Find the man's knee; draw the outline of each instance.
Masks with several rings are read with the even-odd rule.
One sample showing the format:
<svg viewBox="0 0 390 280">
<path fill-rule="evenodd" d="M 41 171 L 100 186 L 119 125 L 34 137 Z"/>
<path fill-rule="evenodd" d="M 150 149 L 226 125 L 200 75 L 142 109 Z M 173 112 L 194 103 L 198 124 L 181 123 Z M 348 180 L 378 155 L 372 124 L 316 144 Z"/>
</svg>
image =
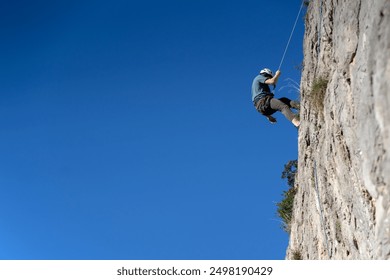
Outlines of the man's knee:
<svg viewBox="0 0 390 280">
<path fill-rule="evenodd" d="M 287 104 L 283 102 L 280 102 L 279 106 L 279 110 L 283 112 L 283 111 L 288 110 L 290 110 L 290 106 Z"/>
<path fill-rule="evenodd" d="M 271 108 L 275 110 L 282 111 L 290 108 L 291 107 L 287 104 L 283 102 L 281 101 L 283 100 L 273 98 L 271 101 L 270 106 L 271 104 Z"/>
<path fill-rule="evenodd" d="M 291 100 L 285 97 L 280 98 L 278 99 L 285 104 L 290 107 L 290 104 Z"/>
</svg>

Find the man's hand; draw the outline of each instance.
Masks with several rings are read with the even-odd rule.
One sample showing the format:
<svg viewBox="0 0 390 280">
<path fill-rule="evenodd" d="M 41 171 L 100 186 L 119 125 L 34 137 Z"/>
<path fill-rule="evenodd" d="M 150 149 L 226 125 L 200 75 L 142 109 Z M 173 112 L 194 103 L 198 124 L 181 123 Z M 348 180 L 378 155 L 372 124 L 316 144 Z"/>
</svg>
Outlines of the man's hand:
<svg viewBox="0 0 390 280">
<path fill-rule="evenodd" d="M 273 85 L 276 86 L 278 80 L 280 75 L 281 75 L 280 69 L 279 71 L 278 69 L 273 77 L 266 80 L 265 83 L 269 85 Z"/>
<path fill-rule="evenodd" d="M 277 122 L 276 118 L 275 118 L 271 116 L 267 116 L 267 119 L 273 124 L 275 124 Z"/>
</svg>

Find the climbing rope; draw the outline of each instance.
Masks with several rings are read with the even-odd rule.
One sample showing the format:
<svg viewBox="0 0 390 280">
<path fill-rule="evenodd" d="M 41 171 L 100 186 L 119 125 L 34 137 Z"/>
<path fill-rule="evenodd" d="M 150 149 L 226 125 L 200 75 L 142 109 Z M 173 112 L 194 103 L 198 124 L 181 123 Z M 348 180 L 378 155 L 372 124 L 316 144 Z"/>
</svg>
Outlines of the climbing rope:
<svg viewBox="0 0 390 280">
<path fill-rule="evenodd" d="M 326 247 L 329 259 L 331 258 L 331 254 L 328 242 L 328 240 L 326 232 L 324 219 L 323 214 L 323 210 L 321 206 L 320 194 L 319 192 L 318 183 L 317 172 L 316 161 L 314 161 L 314 174 L 315 186 L 317 197 L 319 207 L 320 219 L 321 225 L 323 229 L 323 231 L 325 242 Z"/>
<path fill-rule="evenodd" d="M 293 27 L 289 38 L 284 51 L 280 64 L 278 68 L 279 71 L 282 65 L 288 48 L 292 37 L 295 30 L 298 19 L 304 4 L 304 1 L 302 1 L 300 8 L 298 13 Z"/>
</svg>

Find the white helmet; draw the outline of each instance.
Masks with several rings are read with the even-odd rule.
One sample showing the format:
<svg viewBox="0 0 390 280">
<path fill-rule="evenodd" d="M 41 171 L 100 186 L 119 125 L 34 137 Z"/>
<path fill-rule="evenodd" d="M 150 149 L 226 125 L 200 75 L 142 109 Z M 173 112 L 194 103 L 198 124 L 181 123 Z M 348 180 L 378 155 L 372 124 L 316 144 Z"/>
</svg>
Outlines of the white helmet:
<svg viewBox="0 0 390 280">
<path fill-rule="evenodd" d="M 267 68 L 265 68 L 261 70 L 260 73 L 260 74 L 264 74 L 268 75 L 273 76 L 273 72 L 269 69 Z"/>
</svg>

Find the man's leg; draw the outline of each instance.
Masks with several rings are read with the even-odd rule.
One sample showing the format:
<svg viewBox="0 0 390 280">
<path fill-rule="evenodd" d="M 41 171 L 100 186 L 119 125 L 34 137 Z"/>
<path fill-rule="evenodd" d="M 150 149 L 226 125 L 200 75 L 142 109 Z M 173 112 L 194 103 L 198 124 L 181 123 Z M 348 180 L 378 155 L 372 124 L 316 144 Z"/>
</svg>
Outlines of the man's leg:
<svg viewBox="0 0 390 280">
<path fill-rule="evenodd" d="M 284 97 L 278 99 L 287 105 L 291 108 L 293 108 L 299 110 L 300 108 L 300 102 L 298 101 L 293 101 L 288 98 Z"/>
<path fill-rule="evenodd" d="M 295 115 L 290 109 L 290 106 L 278 99 L 274 98 L 272 98 L 270 102 L 270 106 L 272 109 L 280 111 L 289 121 L 292 121 L 294 119 Z"/>
<path fill-rule="evenodd" d="M 300 102 L 298 101 L 291 101 L 290 104 L 291 107 L 295 109 L 300 110 Z"/>
<path fill-rule="evenodd" d="M 274 98 L 272 98 L 270 102 L 270 107 L 275 110 L 281 111 L 284 116 L 290 121 L 292 122 L 294 126 L 298 127 L 300 124 L 299 117 L 294 114 L 290 109 L 290 106 L 282 101 L 278 99 Z"/>
</svg>

